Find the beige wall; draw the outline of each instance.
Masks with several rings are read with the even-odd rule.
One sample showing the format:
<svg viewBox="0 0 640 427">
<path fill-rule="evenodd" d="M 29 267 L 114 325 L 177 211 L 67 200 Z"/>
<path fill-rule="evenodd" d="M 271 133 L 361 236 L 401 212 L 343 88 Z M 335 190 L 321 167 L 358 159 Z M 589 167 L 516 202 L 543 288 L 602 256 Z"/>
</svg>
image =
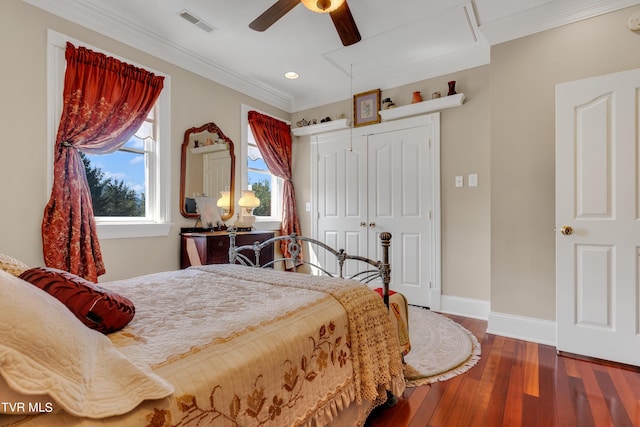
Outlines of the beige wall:
<svg viewBox="0 0 640 427">
<path fill-rule="evenodd" d="M 492 277 L 491 298 L 491 311 L 551 320 L 555 320 L 555 174 L 555 120 L 554 115 L 555 85 L 563 82 L 640 67 L 640 34 L 629 31 L 625 25 L 631 13 L 640 11 L 640 5 L 492 47 L 491 64 L 491 213 L 491 273 Z"/>
<path fill-rule="evenodd" d="M 490 99 L 489 76 L 489 67 L 485 66 L 382 91 L 381 98 L 390 97 L 398 106 L 410 104 L 413 91 L 420 91 L 424 99 L 430 98 L 430 94 L 436 91 L 446 94 L 448 80 L 456 80 L 456 91 L 464 93 L 467 100 L 463 106 L 441 111 L 441 174 L 442 236 L 442 276 L 443 294 L 466 298 L 488 301 L 490 297 L 490 188 L 489 103 Z M 336 117 L 339 113 L 351 118 L 351 100 L 294 113 L 291 120 L 294 124 L 301 119 L 319 119 L 327 116 Z M 296 174 L 297 195 L 301 201 L 311 201 L 310 185 L 311 179 L 309 168 L 295 168 Z M 294 150 L 297 160 L 310 159 L 310 137 L 295 138 Z M 479 183 L 478 188 L 468 188 L 466 179 L 470 173 L 478 173 Z M 303 212 L 302 233 L 310 234 L 311 220 L 309 213 Z M 464 175 L 465 188 L 454 188 L 455 175 Z"/>
<path fill-rule="evenodd" d="M 4 0 L 0 7 L 0 51 L 5 59 L 0 70 L 0 111 L 2 135 L 0 142 L 0 192 L 2 199 L 2 209 L 0 213 L 0 253 L 7 253 L 31 265 L 43 265 L 41 233 L 42 214 L 49 197 L 47 185 L 47 160 L 46 61 L 47 29 L 49 28 L 129 60 L 171 76 L 171 163 L 172 229 L 168 237 L 102 240 L 101 245 L 107 272 L 100 280 L 112 280 L 179 267 L 179 230 L 181 226 L 192 226 L 195 221 L 182 218 L 178 210 L 180 154 L 184 131 L 189 128 L 213 121 L 235 142 L 240 142 L 240 104 L 244 103 L 271 114 L 288 119 L 289 114 L 161 60 L 52 15 L 18 0 Z"/>
</svg>

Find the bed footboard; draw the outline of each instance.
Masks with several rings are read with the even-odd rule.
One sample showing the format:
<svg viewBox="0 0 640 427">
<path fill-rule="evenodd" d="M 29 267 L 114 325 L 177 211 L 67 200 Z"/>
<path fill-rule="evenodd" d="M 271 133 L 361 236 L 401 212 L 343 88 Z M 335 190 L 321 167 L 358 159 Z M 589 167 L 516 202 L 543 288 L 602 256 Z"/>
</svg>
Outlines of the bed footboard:
<svg viewBox="0 0 640 427">
<path fill-rule="evenodd" d="M 232 227 L 228 229 L 230 241 L 229 258 L 229 263 L 264 268 L 271 268 L 280 263 L 284 263 L 285 268 L 295 271 L 301 266 L 306 265 L 316 273 L 336 277 L 354 279 L 366 283 L 380 280 L 384 303 L 388 308 L 389 302 L 390 269 L 389 256 L 391 234 L 387 232 L 380 233 L 380 241 L 382 256 L 382 260 L 376 260 L 356 255 L 347 254 L 344 249 L 337 250 L 315 239 L 294 234 L 274 237 L 262 242 L 256 242 L 251 245 L 236 246 L 236 229 Z M 317 262 L 302 258 L 301 247 L 306 243 L 313 248 L 320 248 L 334 257 L 337 262 L 337 271 L 331 272 Z M 260 264 L 260 256 L 262 249 L 270 245 L 281 244 L 283 241 L 287 246 L 290 256 L 276 259 L 264 264 Z M 253 257 L 245 255 L 248 250 L 253 252 Z M 354 273 L 347 273 L 347 263 L 349 267 Z"/>
</svg>

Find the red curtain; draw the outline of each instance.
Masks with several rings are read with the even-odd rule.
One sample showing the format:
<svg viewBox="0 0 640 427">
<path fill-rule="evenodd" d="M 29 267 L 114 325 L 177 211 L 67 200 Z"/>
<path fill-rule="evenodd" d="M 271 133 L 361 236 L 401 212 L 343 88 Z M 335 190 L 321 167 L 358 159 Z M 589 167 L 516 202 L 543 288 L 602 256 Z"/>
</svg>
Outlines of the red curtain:
<svg viewBox="0 0 640 427">
<path fill-rule="evenodd" d="M 254 111 L 248 111 L 248 121 L 257 145 L 270 172 L 284 180 L 283 191 L 283 215 L 281 229 L 281 235 L 287 235 L 294 233 L 301 234 L 300 225 L 297 210 L 294 186 L 292 180 L 292 142 L 290 130 L 290 126 L 284 122 Z M 280 243 L 282 252 L 286 257 L 290 255 L 285 241 Z"/>
<path fill-rule="evenodd" d="M 79 152 L 94 154 L 106 154 L 116 151 L 137 131 L 154 105 L 163 87 L 164 78 L 102 54 L 67 43 L 65 55 L 67 63 L 64 86 L 62 114 L 55 143 L 54 175 L 52 193 L 44 212 L 42 227 L 44 259 L 47 266 L 71 272 L 94 282 L 105 272 L 97 234 L 91 199 L 84 168 Z"/>
</svg>

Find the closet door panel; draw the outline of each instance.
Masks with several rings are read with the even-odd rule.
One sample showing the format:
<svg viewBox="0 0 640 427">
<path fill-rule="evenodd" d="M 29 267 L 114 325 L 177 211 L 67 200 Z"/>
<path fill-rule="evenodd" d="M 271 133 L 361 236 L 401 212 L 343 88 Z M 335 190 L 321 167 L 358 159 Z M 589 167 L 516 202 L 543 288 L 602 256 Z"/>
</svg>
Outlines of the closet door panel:
<svg viewBox="0 0 640 427">
<path fill-rule="evenodd" d="M 366 168 L 366 147 L 364 138 L 355 138 L 351 142 L 348 133 L 317 145 L 318 160 L 317 173 L 317 207 L 318 211 L 317 226 L 319 240 L 327 242 L 331 239 L 329 245 L 335 248 L 342 248 L 351 253 L 363 254 L 367 252 L 367 215 L 366 192 L 367 181 Z"/>
<path fill-rule="evenodd" d="M 392 142 L 370 136 L 378 142 L 371 145 L 368 151 L 369 157 L 369 166 L 368 170 L 370 178 L 369 182 L 371 187 L 368 189 L 369 203 L 369 217 L 380 218 L 389 218 L 393 217 L 394 203 L 394 185 L 397 178 L 392 175 L 395 171 L 393 167 L 389 167 L 389 163 L 394 160 L 395 155 Z"/>
<path fill-rule="evenodd" d="M 416 196 L 422 194 L 421 189 L 421 181 L 419 180 L 421 168 L 420 161 L 421 159 L 420 154 L 419 145 L 415 143 L 402 143 L 400 147 L 399 157 L 401 157 L 400 184 L 401 189 L 398 194 L 401 199 L 399 207 L 402 211 L 401 213 L 402 217 L 419 217 L 424 213 L 421 204 L 421 198 Z"/>
<path fill-rule="evenodd" d="M 336 152 L 328 152 L 320 156 L 318 171 L 319 175 L 319 198 L 318 202 L 320 215 L 326 218 L 334 218 L 338 217 L 340 191 L 341 187 L 337 175 L 339 159 Z"/>
<path fill-rule="evenodd" d="M 366 188 L 366 170 L 362 170 L 366 166 L 365 153 L 361 151 L 344 150 L 344 172 L 345 181 L 343 186 L 344 192 L 344 202 L 345 210 L 344 215 L 348 218 L 359 218 L 366 217 L 366 203 L 363 202 L 362 197 L 363 188 Z"/>
<path fill-rule="evenodd" d="M 369 179 L 368 195 L 369 199 L 369 231 L 377 236 L 384 231 L 392 233 L 391 252 L 392 277 L 391 288 L 404 294 L 410 303 L 423 306 L 430 306 L 429 282 L 428 278 L 431 273 L 430 245 L 431 233 L 429 213 L 431 203 L 424 189 L 431 185 L 431 172 L 429 154 L 429 127 L 418 127 L 368 135 L 369 165 L 368 169 Z M 369 253 L 376 253 L 377 238 L 369 238 Z"/>
</svg>

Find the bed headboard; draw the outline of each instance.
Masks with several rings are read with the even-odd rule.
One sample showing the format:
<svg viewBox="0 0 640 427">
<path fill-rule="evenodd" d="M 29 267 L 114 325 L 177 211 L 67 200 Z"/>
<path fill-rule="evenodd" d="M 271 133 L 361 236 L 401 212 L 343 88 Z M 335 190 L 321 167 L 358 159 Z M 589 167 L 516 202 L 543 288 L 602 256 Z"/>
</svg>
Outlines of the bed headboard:
<svg viewBox="0 0 640 427">
<path fill-rule="evenodd" d="M 236 229 L 231 226 L 228 230 L 230 240 L 229 259 L 230 264 L 238 264 L 255 267 L 271 268 L 280 263 L 284 263 L 285 268 L 295 271 L 301 266 L 306 265 L 319 274 L 344 278 L 355 279 L 367 284 L 380 279 L 384 303 L 388 306 L 390 276 L 391 270 L 389 260 L 389 253 L 391 234 L 387 232 L 380 233 L 380 240 L 382 259 L 376 260 L 356 255 L 347 254 L 344 249 L 335 249 L 318 240 L 293 234 L 273 237 L 262 242 L 256 242 L 250 245 L 236 246 Z M 332 273 L 317 263 L 303 257 L 301 249 L 305 242 L 309 248 L 320 248 L 335 257 L 337 264 L 337 272 Z M 290 256 L 277 258 L 264 264 L 260 264 L 260 254 L 263 248 L 283 242 L 287 245 Z M 253 252 L 253 258 L 242 253 L 249 250 Z M 355 266 L 355 272 L 347 274 L 347 263 L 352 272 Z"/>
</svg>

